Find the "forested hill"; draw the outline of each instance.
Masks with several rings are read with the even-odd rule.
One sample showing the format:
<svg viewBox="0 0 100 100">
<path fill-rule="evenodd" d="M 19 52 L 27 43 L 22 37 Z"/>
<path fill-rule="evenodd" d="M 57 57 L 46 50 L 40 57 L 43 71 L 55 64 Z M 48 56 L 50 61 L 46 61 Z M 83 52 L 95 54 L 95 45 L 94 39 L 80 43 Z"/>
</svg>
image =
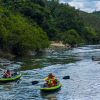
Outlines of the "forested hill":
<svg viewBox="0 0 100 100">
<path fill-rule="evenodd" d="M 97 34 L 94 29 L 90 26 L 85 24 L 84 23 L 79 14 L 79 11 L 72 7 L 67 4 L 61 4 L 60 5 L 59 0 L 0 0 L 0 49 L 3 51 L 9 52 L 14 54 L 17 55 L 23 55 L 27 53 L 29 51 L 39 51 L 49 46 L 49 42 L 50 40 L 59 41 L 63 41 L 64 43 L 68 43 L 71 45 L 87 43 L 88 44 L 92 43 L 97 42 Z"/>
<path fill-rule="evenodd" d="M 96 15 L 100 17 L 100 11 L 94 11 L 92 14 Z"/>
<path fill-rule="evenodd" d="M 85 25 L 86 26 L 90 27 L 95 30 L 95 31 L 97 34 L 97 39 L 99 42 L 100 38 L 100 11 L 96 11 L 92 13 L 80 12 L 79 13 L 81 18 L 82 18 Z"/>
</svg>

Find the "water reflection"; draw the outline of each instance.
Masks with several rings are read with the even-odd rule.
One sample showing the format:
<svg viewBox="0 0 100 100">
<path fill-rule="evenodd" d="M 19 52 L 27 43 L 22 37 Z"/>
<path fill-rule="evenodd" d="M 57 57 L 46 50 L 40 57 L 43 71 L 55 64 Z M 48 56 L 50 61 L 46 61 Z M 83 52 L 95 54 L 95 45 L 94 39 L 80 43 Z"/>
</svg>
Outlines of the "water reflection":
<svg viewBox="0 0 100 100">
<path fill-rule="evenodd" d="M 3 85 L 3 90 L 8 91 L 10 91 L 13 87 L 12 88 L 13 83 L 12 85 L 10 84 L 7 84 Z"/>
<path fill-rule="evenodd" d="M 56 93 L 45 93 L 41 92 L 41 96 L 43 99 L 50 100 L 57 100 Z"/>
</svg>

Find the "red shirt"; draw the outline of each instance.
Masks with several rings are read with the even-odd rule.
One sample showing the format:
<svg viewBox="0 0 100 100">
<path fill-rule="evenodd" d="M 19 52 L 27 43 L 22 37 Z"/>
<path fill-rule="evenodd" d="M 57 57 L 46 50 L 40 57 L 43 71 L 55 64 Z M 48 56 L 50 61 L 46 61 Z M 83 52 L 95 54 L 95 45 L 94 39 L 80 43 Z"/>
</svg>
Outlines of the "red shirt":
<svg viewBox="0 0 100 100">
<path fill-rule="evenodd" d="M 4 74 L 5 78 L 6 76 L 7 78 L 12 76 L 11 72 L 5 72 Z"/>
</svg>

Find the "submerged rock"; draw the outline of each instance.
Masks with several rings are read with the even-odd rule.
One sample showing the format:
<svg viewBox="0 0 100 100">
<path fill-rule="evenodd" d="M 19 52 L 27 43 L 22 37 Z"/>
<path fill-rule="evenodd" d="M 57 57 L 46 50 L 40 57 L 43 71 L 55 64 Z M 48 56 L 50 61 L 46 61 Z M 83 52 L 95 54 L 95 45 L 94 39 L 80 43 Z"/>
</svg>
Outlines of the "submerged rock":
<svg viewBox="0 0 100 100">
<path fill-rule="evenodd" d="M 100 56 L 92 56 L 92 60 L 95 61 L 100 61 Z"/>
</svg>

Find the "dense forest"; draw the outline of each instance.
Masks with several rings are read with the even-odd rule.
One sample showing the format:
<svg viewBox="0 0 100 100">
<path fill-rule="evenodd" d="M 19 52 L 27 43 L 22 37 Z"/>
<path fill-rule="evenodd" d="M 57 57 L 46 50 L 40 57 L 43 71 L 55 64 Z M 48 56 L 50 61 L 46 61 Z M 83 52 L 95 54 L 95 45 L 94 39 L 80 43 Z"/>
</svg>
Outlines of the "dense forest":
<svg viewBox="0 0 100 100">
<path fill-rule="evenodd" d="M 75 8 L 70 6 L 67 4 L 61 4 L 60 5 L 59 0 L 0 0 L 0 50 L 2 50 L 4 52 L 8 52 L 12 54 L 20 56 L 23 55 L 27 54 L 30 51 L 36 51 L 38 52 L 49 46 L 49 41 L 62 41 L 66 44 L 67 43 L 73 46 L 76 44 L 90 44 L 97 43 L 99 42 L 98 35 L 100 35 L 98 31 L 100 30 L 98 25 L 100 22 L 96 22 L 89 18 L 91 21 L 90 20 L 88 24 L 87 22 L 88 18 L 84 18 L 86 14 L 87 16 L 91 16 L 91 15 L 80 11 L 75 9 Z M 93 17 L 96 19 L 94 20 L 99 20 L 100 18 L 98 17 Z M 93 16 L 99 16 L 94 14 Z M 97 26 L 93 25 L 96 23 Z"/>
<path fill-rule="evenodd" d="M 99 42 L 100 44 L 100 27 L 99 29 L 100 23 L 100 11 L 95 11 L 91 13 L 88 13 L 80 11 L 79 15 L 80 15 L 83 20 L 83 21 L 85 25 L 86 26 L 91 27 L 94 31 L 95 29 L 95 31 L 97 34 L 97 39 L 96 37 L 97 42 Z"/>
</svg>

